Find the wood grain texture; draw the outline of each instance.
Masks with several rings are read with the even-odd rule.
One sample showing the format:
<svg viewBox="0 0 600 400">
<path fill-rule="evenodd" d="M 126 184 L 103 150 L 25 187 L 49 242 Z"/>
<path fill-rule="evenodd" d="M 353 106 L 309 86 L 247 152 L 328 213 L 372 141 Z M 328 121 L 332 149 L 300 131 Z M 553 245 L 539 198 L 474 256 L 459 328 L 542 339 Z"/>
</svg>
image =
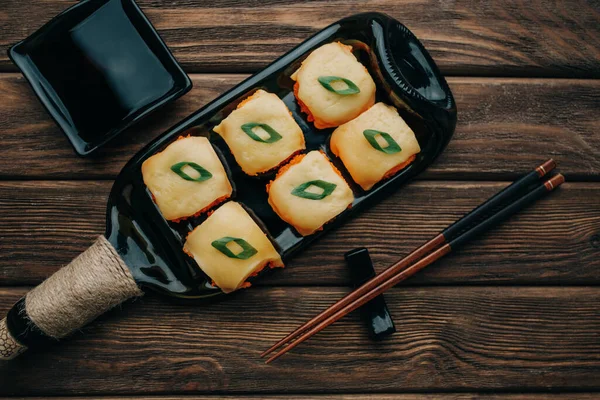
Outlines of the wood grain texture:
<svg viewBox="0 0 600 400">
<path fill-rule="evenodd" d="M 457 130 L 449 146 L 436 162 L 421 177 L 425 179 L 465 179 L 512 180 L 552 156 L 560 163 L 562 172 L 571 180 L 600 180 L 600 118 L 598 112 L 600 101 L 600 80 L 451 78 L 449 82 L 457 101 L 459 112 L 459 120 Z M 147 119 L 91 158 L 81 158 L 74 153 L 67 140 L 37 100 L 23 78 L 15 74 L 3 74 L 0 78 L 0 179 L 112 179 L 136 152 L 158 135 L 243 79 L 245 75 L 193 75 L 194 87 L 190 93 Z"/>
<path fill-rule="evenodd" d="M 567 184 L 559 190 L 523 212 L 507 223 L 458 252 L 441 260 L 407 281 L 408 285 L 471 284 L 600 284 L 600 183 Z M 409 184 L 391 197 L 326 236 L 290 262 L 287 268 L 259 280 L 258 285 L 349 285 L 349 280 L 343 258 L 345 252 L 361 245 L 369 248 L 377 271 L 387 267 L 432 237 L 461 216 L 503 188 L 508 183 L 422 181 Z M 111 187 L 111 182 L 90 182 L 45 181 L 41 182 L 0 182 L 0 285 L 26 285 L 38 283 L 88 247 L 104 229 L 106 199 Z"/>
<path fill-rule="evenodd" d="M 396 322 L 398 333 L 380 343 L 370 342 L 358 317 L 353 315 L 335 324 L 272 365 L 265 365 L 258 356 L 268 345 L 343 295 L 345 291 L 335 288 L 256 288 L 242 292 L 230 300 L 208 306 L 176 306 L 152 297 L 142 299 L 110 313 L 67 342 L 39 353 L 32 352 L 12 362 L 0 364 L 0 395 L 100 394 L 233 393 L 300 393 L 324 390 L 330 393 L 447 391 L 487 391 L 501 389 L 505 391 L 595 391 L 600 389 L 600 288 L 430 287 L 426 288 L 396 288 L 387 293 L 388 304 Z M 5 311 L 24 291 L 20 289 L 0 289 L 0 311 Z"/>
<path fill-rule="evenodd" d="M 545 0 L 520 0 L 486 1 L 464 0 L 441 2 L 435 0 L 311 1 L 279 0 L 260 1 L 222 0 L 209 2 L 186 0 L 164 2 L 159 0 L 138 0 L 139 4 L 183 66 L 190 72 L 244 72 L 256 71 L 321 29 L 339 19 L 359 12 L 378 11 L 387 13 L 404 23 L 422 40 L 444 73 L 454 75 L 591 77 L 600 77 L 600 4 L 595 0 L 579 0 L 556 2 Z M 28 36 L 52 17 L 77 1 L 71 0 L 3 0 L 0 4 L 0 70 L 16 70 L 5 54 L 9 46 Z"/>
<path fill-rule="evenodd" d="M 422 394 L 388 394 L 384 393 L 372 394 L 330 394 L 316 393 L 301 395 L 286 394 L 248 395 L 221 395 L 217 396 L 209 395 L 154 396 L 129 396 L 125 397 L 111 396 L 109 400 L 218 400 L 222 399 L 275 400 L 439 400 L 560 400 L 574 399 L 579 400 L 597 400 L 599 393 L 584 393 L 578 392 L 574 393 L 513 394 L 505 393 L 501 394 L 481 393 L 444 393 Z M 105 400 L 107 397 L 87 396 L 85 397 L 53 397 L 57 400 Z M 40 400 L 40 397 L 30 397 L 29 400 Z"/>
<path fill-rule="evenodd" d="M 286 268 L 260 280 L 257 285 L 210 306 L 176 305 L 152 294 L 112 311 L 61 345 L 0 365 L 0 396 L 88 396 L 77 400 L 96 398 L 165 400 L 241 398 L 247 399 L 530 400 L 596 399 L 600 397 L 600 109 L 600 80 L 572 78 L 600 78 L 600 1 L 594 0 L 553 1 L 549 0 L 455 1 L 421 0 L 217 0 L 136 0 L 195 82 L 192 92 L 156 113 L 91 158 L 78 158 L 5 53 L 10 45 L 27 36 L 76 0 L 0 0 L 0 73 L 0 110 L 0 316 L 27 291 L 88 247 L 104 229 L 106 199 L 114 178 L 129 158 L 159 134 L 333 21 L 361 11 L 383 11 L 405 23 L 424 43 L 448 78 L 459 108 L 459 125 L 450 146 L 418 180 L 333 232 L 295 258 Z M 358 245 L 368 247 L 378 271 L 393 263 L 547 157 L 554 157 L 569 180 L 561 189 L 471 245 L 433 265 L 385 295 L 399 332 L 380 344 L 369 341 L 358 316 L 351 314 L 268 367 L 257 356 L 275 341 L 344 295 L 349 282 L 342 254 Z"/>
</svg>

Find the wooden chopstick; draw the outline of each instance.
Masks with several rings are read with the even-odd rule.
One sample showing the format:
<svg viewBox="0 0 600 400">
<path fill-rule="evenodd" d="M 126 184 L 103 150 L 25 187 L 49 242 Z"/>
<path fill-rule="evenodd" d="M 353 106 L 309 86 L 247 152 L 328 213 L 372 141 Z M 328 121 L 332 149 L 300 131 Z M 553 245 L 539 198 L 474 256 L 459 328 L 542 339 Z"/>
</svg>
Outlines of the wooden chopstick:
<svg viewBox="0 0 600 400">
<path fill-rule="evenodd" d="M 266 361 L 267 364 L 276 359 L 323 329 L 397 284 L 411 276 L 440 258 L 463 245 L 475 237 L 492 228 L 562 184 L 565 178 L 560 174 L 558 174 L 515 201 L 477 225 L 444 244 L 436 250 L 367 292 L 363 295 L 346 304 L 335 312 L 325 312 L 328 316 L 315 324 L 309 329 L 302 329 L 300 335 L 291 343 L 279 351 Z"/>
<path fill-rule="evenodd" d="M 440 258 L 463 245 L 475 237 L 490 229 L 559 186 L 564 182 L 564 176 L 557 174 L 529 193 L 503 209 L 475 227 L 460 235 L 391 278 L 355 300 L 309 329 L 304 331 L 292 342 L 268 359 L 265 363 L 270 363 L 334 322 L 376 297 L 395 285 L 413 275 Z"/>
<path fill-rule="evenodd" d="M 429 241 L 415 250 L 403 259 L 394 264 L 344 297 L 333 305 L 302 325 L 262 353 L 261 357 L 268 355 L 295 337 L 315 326 L 336 312 L 400 272 L 440 246 L 457 237 L 463 232 L 508 203 L 527 192 L 541 178 L 554 169 L 556 165 L 554 160 L 550 159 L 529 173 L 513 183 L 476 208 Z"/>
</svg>

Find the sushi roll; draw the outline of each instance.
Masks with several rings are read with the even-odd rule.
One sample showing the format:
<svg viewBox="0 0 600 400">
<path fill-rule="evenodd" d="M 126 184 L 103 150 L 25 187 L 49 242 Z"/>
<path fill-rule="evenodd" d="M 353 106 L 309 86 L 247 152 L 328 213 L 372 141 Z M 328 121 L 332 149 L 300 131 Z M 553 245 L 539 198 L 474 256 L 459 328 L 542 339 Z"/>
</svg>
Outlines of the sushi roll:
<svg viewBox="0 0 600 400">
<path fill-rule="evenodd" d="M 298 155 L 279 171 L 275 179 L 267 185 L 268 202 L 279 217 L 294 227 L 301 235 L 306 236 L 315 232 L 350 206 L 354 198 L 352 190 L 339 172 L 321 151 L 312 151 L 305 155 Z"/>
<path fill-rule="evenodd" d="M 352 53 L 352 47 L 336 42 L 321 46 L 315 50 L 303 61 L 301 67 L 290 77 L 295 81 L 294 93 L 302 111 L 308 114 L 308 120 L 313 121 L 316 128 L 321 129 L 338 126 L 355 118 L 374 104 L 376 87 L 374 81 L 365 67 L 358 61 Z"/>
<path fill-rule="evenodd" d="M 197 215 L 222 202 L 232 195 L 232 187 L 226 172 L 220 160 L 208 139 L 204 137 L 181 137 L 162 151 L 144 161 L 141 168 L 144 183 L 150 191 L 155 202 L 166 220 L 176 221 Z"/>
<path fill-rule="evenodd" d="M 246 99 L 225 119 L 214 129 L 226 142 L 237 162 L 245 173 L 249 175 L 257 175 L 275 168 L 295 154 L 305 148 L 305 143 L 303 133 L 284 103 L 277 95 L 258 89 L 254 94 Z"/>
<path fill-rule="evenodd" d="M 238 202 L 227 202 L 216 210 L 200 225 L 195 228 L 188 236 L 183 248 L 185 253 L 194 259 L 203 272 L 211 278 L 214 284 L 224 292 L 229 293 L 238 289 L 250 286 L 246 279 L 258 273 L 266 266 L 275 267 L 283 267 L 283 263 L 279 254 L 269 239 L 249 214 Z"/>
<path fill-rule="evenodd" d="M 421 149 L 414 133 L 398 113 L 396 109 L 383 103 L 378 103 L 355 119 L 337 128 L 331 136 L 330 145 L 331 151 L 339 157 L 355 182 L 365 190 L 371 189 L 376 183 L 393 175 L 413 162 Z"/>
</svg>

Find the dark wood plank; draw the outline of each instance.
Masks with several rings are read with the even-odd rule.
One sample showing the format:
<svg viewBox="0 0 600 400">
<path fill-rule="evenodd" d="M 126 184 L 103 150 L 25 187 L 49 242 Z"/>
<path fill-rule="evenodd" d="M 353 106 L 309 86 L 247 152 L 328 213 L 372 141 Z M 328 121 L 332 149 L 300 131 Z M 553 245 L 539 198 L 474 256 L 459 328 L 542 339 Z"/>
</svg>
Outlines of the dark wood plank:
<svg viewBox="0 0 600 400">
<path fill-rule="evenodd" d="M 475 243 L 430 267 L 406 283 L 410 285 L 469 284 L 600 284 L 600 183 L 567 183 L 558 191 Z M 291 262 L 287 268 L 259 281 L 259 285 L 348 285 L 347 271 L 343 261 L 343 253 L 356 247 L 365 246 L 369 248 L 377 269 L 381 270 L 410 252 L 474 207 L 504 187 L 508 183 L 421 181 L 408 185 L 393 196 L 325 237 Z M 106 199 L 111 186 L 110 182 L 89 182 L 46 181 L 42 182 L 0 182 L 0 285 L 21 285 L 38 283 L 89 246 L 104 229 Z"/>
<path fill-rule="evenodd" d="M 598 115 L 600 100 L 600 80 L 505 79 L 471 78 L 451 78 L 450 84 L 456 96 L 459 110 L 459 122 L 455 136 L 446 151 L 421 177 L 431 179 L 465 179 L 512 180 L 551 156 L 560 162 L 563 173 L 571 180 L 600 180 L 600 119 Z M 114 178 L 130 157 L 160 133 L 243 79 L 244 75 L 193 75 L 195 88 L 188 95 L 155 114 L 92 158 L 80 158 L 73 151 L 65 138 L 36 99 L 22 77 L 15 74 L 0 75 L 0 150 L 0 178 L 17 179 L 60 179 Z"/>
<path fill-rule="evenodd" d="M 431 287 L 393 289 L 386 295 L 399 332 L 381 343 L 370 342 L 356 315 L 348 317 L 319 334 L 274 364 L 266 366 L 258 356 L 268 345 L 346 293 L 338 288 L 253 288 L 223 303 L 207 306 L 177 306 L 152 298 L 145 298 L 114 311 L 68 342 L 41 353 L 32 353 L 14 361 L 0 364 L 0 395 L 100 394 L 235 393 L 327 392 L 334 393 L 386 392 L 487 391 L 595 391 L 600 389 L 600 288 L 580 287 Z M 23 289 L 0 289 L 0 312 L 4 310 L 23 293 Z"/>
<path fill-rule="evenodd" d="M 487 1 L 464 0 L 449 2 L 430 0 L 409 1 L 387 0 L 368 2 L 340 0 L 328 1 L 308 1 L 280 0 L 258 1 L 224 0 L 213 2 L 182 0 L 166 2 L 154 0 L 138 0 L 139 4 L 186 69 L 195 72 L 231 71 L 237 72 L 258 70 L 317 31 L 340 18 L 360 12 L 373 11 L 385 12 L 405 23 L 424 43 L 446 74 L 509 76 L 600 77 L 600 8 L 595 0 L 583 0 L 554 2 L 517 0 Z M 6 49 L 12 44 L 26 37 L 54 15 L 77 1 L 71 0 L 37 0 L 25 2 L 18 0 L 4 0 L 0 7 L 0 69 L 15 70 L 6 57 Z"/>
<path fill-rule="evenodd" d="M 437 393 L 415 394 L 389 394 L 385 393 L 371 394 L 325 394 L 321 393 L 315 394 L 296 395 L 292 394 L 272 395 L 203 395 L 163 396 L 150 396 L 146 397 L 130 396 L 125 397 L 111 396 L 109 400 L 209 400 L 232 399 L 273 400 L 312 400 L 316 399 L 321 400 L 439 400 L 437 399 L 446 400 L 565 400 L 569 399 L 586 400 L 596 400 L 598 397 L 598 393 L 581 393 L 545 393 L 511 394 L 507 393 L 501 394 L 496 393 L 492 394 L 488 393 Z M 87 397 L 53 397 L 57 400 L 104 400 L 106 397 L 85 396 Z M 38 397 L 31 397 L 30 400 L 40 400 L 46 398 Z"/>
</svg>

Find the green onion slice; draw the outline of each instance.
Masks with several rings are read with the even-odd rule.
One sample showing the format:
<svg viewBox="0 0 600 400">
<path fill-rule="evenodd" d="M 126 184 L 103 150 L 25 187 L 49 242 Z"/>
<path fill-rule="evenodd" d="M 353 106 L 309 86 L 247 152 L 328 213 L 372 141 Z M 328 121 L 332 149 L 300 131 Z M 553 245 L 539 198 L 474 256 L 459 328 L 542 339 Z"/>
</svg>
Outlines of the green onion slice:
<svg viewBox="0 0 600 400">
<path fill-rule="evenodd" d="M 372 147 L 379 151 L 383 152 L 387 154 L 394 154 L 403 151 L 399 145 L 388 133 L 375 130 L 367 129 L 363 133 L 366 139 Z M 387 146 L 382 148 L 376 138 L 379 134 L 387 143 Z"/>
<path fill-rule="evenodd" d="M 253 122 L 247 123 L 241 126 L 241 129 L 251 138 L 256 141 L 264 143 L 273 143 L 278 141 L 283 138 L 277 131 L 267 124 Z M 266 140 L 257 135 L 253 130 L 255 127 L 260 127 L 270 135 Z"/>
<path fill-rule="evenodd" d="M 313 200 L 320 200 L 330 195 L 334 191 L 337 186 L 336 184 L 328 182 L 321 180 L 313 180 L 304 183 L 298 186 L 291 191 L 291 194 L 303 198 Z M 307 189 L 312 186 L 315 186 L 324 190 L 320 193 L 316 193 L 308 192 Z"/>
<path fill-rule="evenodd" d="M 192 162 L 184 161 L 175 164 L 171 166 L 171 170 L 177 174 L 182 178 L 189 181 L 201 182 L 209 179 L 213 176 L 210 172 L 199 165 Z M 190 176 L 182 170 L 185 166 L 189 166 L 197 172 L 199 173 L 199 176 L 194 178 Z"/>
<path fill-rule="evenodd" d="M 228 257 L 242 260 L 246 260 L 255 255 L 258 251 L 244 239 L 226 236 L 216 240 L 211 243 L 212 246 Z M 240 246 L 243 250 L 239 254 L 234 254 L 227 246 L 230 242 L 234 242 Z"/>
<path fill-rule="evenodd" d="M 319 76 L 318 79 L 319 83 L 326 89 L 337 94 L 342 95 L 350 95 L 360 93 L 360 90 L 356 84 L 350 80 L 345 78 L 334 76 Z M 337 81 L 344 82 L 348 87 L 344 89 L 336 89 L 330 84 Z"/>
</svg>

